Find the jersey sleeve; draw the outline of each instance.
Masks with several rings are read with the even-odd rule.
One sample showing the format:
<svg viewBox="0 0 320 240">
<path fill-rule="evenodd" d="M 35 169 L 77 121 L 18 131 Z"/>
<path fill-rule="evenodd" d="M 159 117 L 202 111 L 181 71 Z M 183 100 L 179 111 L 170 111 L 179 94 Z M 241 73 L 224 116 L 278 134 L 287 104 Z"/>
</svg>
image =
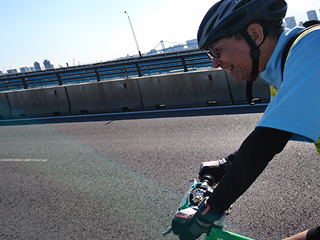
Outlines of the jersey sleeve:
<svg viewBox="0 0 320 240">
<path fill-rule="evenodd" d="M 261 173 L 277 153 L 281 152 L 291 137 L 292 133 L 270 128 L 265 128 L 261 127 L 255 129 L 246 139 L 242 144 L 235 156 L 231 164 L 219 183 L 212 195 L 208 198 L 208 203 L 214 211 L 221 212 L 229 208 L 231 204 L 235 202 L 251 185 Z"/>
</svg>

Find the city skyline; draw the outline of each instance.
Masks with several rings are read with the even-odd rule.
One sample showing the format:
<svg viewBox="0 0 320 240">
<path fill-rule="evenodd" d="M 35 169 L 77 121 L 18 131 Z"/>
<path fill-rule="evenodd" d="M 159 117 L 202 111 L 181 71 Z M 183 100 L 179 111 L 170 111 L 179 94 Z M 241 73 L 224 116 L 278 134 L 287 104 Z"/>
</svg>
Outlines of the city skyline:
<svg viewBox="0 0 320 240">
<path fill-rule="evenodd" d="M 71 0 L 66 1 L 58 0 L 54 2 L 40 2 L 33 0 L 26 2 L 22 0 L 14 0 L 10 1 L 0 1 L 0 7 L 4 10 L 0 18 L 0 26 L 4 33 L 0 46 L 0 51 L 4 57 L 0 61 L 0 70 L 4 73 L 10 69 L 18 69 L 32 66 L 35 61 L 42 61 L 47 58 L 55 68 L 77 65 L 96 63 L 102 61 L 108 61 L 129 55 L 134 55 L 138 54 L 129 23 L 124 11 L 128 11 L 142 53 L 147 53 L 161 40 L 178 43 L 183 43 L 187 40 L 196 38 L 197 29 L 203 17 L 208 10 L 216 1 L 203 0 L 194 11 L 194 1 L 188 0 L 180 0 L 174 1 L 164 0 L 161 4 L 157 4 L 153 1 L 139 0 L 134 2 L 126 0 L 121 4 L 114 0 L 103 2 L 96 0 L 89 1 L 85 0 L 81 1 Z M 314 10 L 319 17 L 320 5 L 318 0 L 307 0 L 302 3 L 297 0 L 287 0 L 288 10 L 286 17 L 294 16 L 298 24 L 307 20 L 307 11 Z"/>
<path fill-rule="evenodd" d="M 294 28 L 296 26 L 303 26 L 303 21 L 301 21 L 297 24 L 296 20 L 294 16 L 290 16 L 292 17 L 286 17 L 284 22 L 285 22 L 286 27 L 290 29 Z M 318 20 L 317 13 L 316 15 L 316 10 L 310 10 L 306 12 L 308 17 L 308 19 L 306 20 L 310 21 L 314 20 Z M 320 13 L 320 8 L 319 11 Z"/>
<path fill-rule="evenodd" d="M 197 40 L 195 39 L 191 39 L 193 40 L 188 40 L 184 43 L 177 43 L 177 45 L 166 47 L 163 45 L 167 42 L 160 41 L 158 45 L 161 43 L 163 48 L 159 50 L 153 49 L 152 48 L 149 52 L 143 53 L 141 55 L 146 56 L 163 52 L 169 52 L 176 51 L 185 50 L 198 47 Z M 43 62 L 43 67 L 41 67 L 37 60 L 34 62 L 34 66 L 28 67 L 20 67 L 20 73 L 27 72 L 39 71 L 44 70 L 48 70 L 58 68 L 62 68 L 62 65 L 54 67 L 47 58 Z M 18 73 L 17 69 L 9 69 L 7 70 L 9 74 Z M 130 57 L 135 57 L 139 54 L 136 54 L 132 56 L 124 56 L 116 59 L 114 60 Z M 74 61 L 71 66 L 77 66 L 77 65 Z M 4 74 L 1 70 L 0 75 Z M 69 64 L 65 67 L 70 67 Z"/>
</svg>

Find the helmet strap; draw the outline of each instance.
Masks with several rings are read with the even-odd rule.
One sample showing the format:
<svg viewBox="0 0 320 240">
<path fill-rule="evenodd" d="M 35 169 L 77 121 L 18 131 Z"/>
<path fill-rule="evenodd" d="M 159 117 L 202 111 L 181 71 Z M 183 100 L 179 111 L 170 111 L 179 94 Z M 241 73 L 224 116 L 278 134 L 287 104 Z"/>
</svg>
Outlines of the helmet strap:
<svg viewBox="0 0 320 240">
<path fill-rule="evenodd" d="M 246 29 L 244 29 L 240 32 L 250 47 L 251 48 L 251 52 L 250 52 L 252 60 L 252 71 L 250 76 L 248 80 L 247 81 L 246 90 L 246 94 L 247 100 L 250 105 L 254 105 L 256 100 L 260 100 L 258 99 L 254 99 L 252 93 L 252 84 L 257 78 L 259 74 L 259 63 L 260 51 L 260 47 L 263 43 L 265 40 L 267 36 L 266 32 L 264 32 L 264 38 L 262 42 L 258 45 L 256 45 L 254 41 L 249 34 Z"/>
</svg>

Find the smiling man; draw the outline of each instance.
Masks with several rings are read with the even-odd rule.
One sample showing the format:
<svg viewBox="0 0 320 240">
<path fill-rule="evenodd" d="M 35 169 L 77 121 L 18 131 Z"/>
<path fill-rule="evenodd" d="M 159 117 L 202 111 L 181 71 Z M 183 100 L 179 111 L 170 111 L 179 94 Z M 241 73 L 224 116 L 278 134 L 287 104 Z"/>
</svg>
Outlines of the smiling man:
<svg viewBox="0 0 320 240">
<path fill-rule="evenodd" d="M 239 34 L 230 37 L 224 38 L 208 46 L 209 53 L 208 54 L 212 62 L 213 67 L 216 68 L 220 67 L 228 71 L 233 76 L 235 81 L 238 82 L 249 79 L 251 75 L 252 71 L 252 59 L 250 55 L 251 48 L 242 36 L 243 35 Z M 260 72 L 264 70 L 269 58 L 270 58 L 274 48 L 276 46 L 277 40 L 282 30 L 282 26 L 278 26 L 278 29 L 273 30 L 277 32 L 272 32 L 268 38 L 265 38 L 264 31 L 263 27 L 260 24 L 254 23 L 247 28 L 247 32 L 253 40 L 255 44 L 259 46 L 264 40 L 266 44 L 263 44 L 260 48 L 261 54 L 259 61 L 260 62 L 258 71 Z"/>
<path fill-rule="evenodd" d="M 172 222 L 172 230 L 182 239 L 196 239 L 203 233 L 209 233 L 213 222 L 219 219 L 223 214 L 251 185 L 262 172 L 275 155 L 281 152 L 290 140 L 296 140 L 317 143 L 320 136 L 320 105 L 314 102 L 319 98 L 320 88 L 320 60 L 319 56 L 320 48 L 320 25 L 315 25 L 307 29 L 300 26 L 291 30 L 282 28 L 282 20 L 286 14 L 287 6 L 285 0 L 222 0 L 213 5 L 204 18 L 199 28 L 198 35 L 199 50 L 207 50 L 214 68 L 220 67 L 230 72 L 236 82 L 247 80 L 252 83 L 257 77 L 271 86 L 276 94 L 269 104 L 262 118 L 253 131 L 245 140 L 237 151 L 225 158 L 201 163 L 199 175 L 211 174 L 219 184 L 212 195 L 200 204 L 197 210 L 188 209 L 178 212 Z"/>
</svg>

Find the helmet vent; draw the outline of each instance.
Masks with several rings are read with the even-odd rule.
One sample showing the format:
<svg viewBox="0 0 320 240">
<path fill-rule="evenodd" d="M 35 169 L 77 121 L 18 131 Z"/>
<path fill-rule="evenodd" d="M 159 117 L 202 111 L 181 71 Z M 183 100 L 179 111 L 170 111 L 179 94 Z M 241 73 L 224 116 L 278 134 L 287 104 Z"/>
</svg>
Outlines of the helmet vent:
<svg viewBox="0 0 320 240">
<path fill-rule="evenodd" d="M 215 17 L 211 22 L 208 28 L 207 29 L 205 36 L 207 36 L 211 30 L 212 30 L 215 23 L 217 19 L 217 17 Z"/>
<path fill-rule="evenodd" d="M 225 6 L 223 11 L 222 12 L 219 16 L 219 19 L 221 19 L 229 8 L 231 4 L 231 2 L 230 2 L 226 5 L 228 6 Z"/>
<path fill-rule="evenodd" d="M 235 6 L 233 10 L 234 10 L 238 9 L 247 4 L 251 2 L 253 0 L 243 0 L 241 1 Z"/>
</svg>

